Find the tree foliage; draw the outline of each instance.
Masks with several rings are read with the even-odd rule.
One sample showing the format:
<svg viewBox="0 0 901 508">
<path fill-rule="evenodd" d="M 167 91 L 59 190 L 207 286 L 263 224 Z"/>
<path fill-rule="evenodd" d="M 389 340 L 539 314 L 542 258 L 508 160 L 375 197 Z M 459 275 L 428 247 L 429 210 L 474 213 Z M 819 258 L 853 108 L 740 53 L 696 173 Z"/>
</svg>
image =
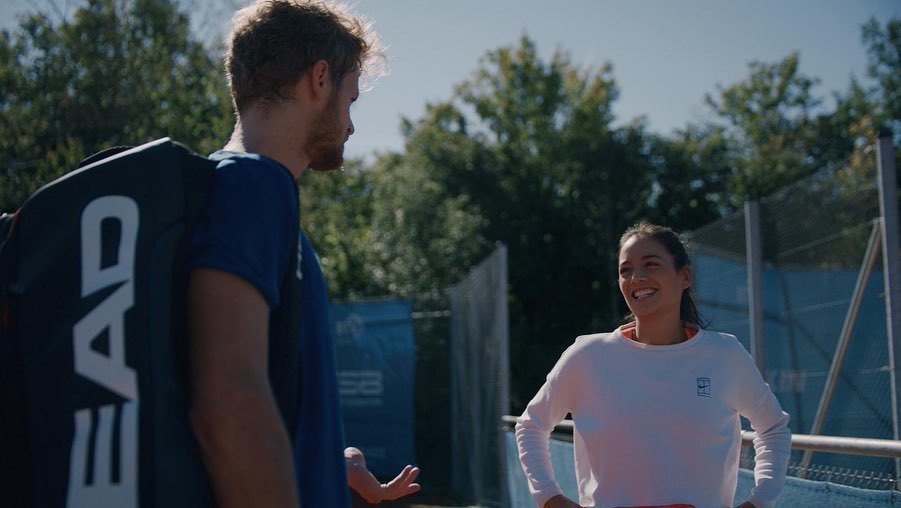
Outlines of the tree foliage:
<svg viewBox="0 0 901 508">
<path fill-rule="evenodd" d="M 738 207 L 743 201 L 768 195 L 826 166 L 840 164 L 849 166 L 842 177 L 871 181 L 873 164 L 872 148 L 882 131 L 894 131 L 896 143 L 901 137 L 901 101 L 898 90 L 901 72 L 901 20 L 891 19 L 883 28 L 877 20 L 872 19 L 862 27 L 862 38 L 868 53 L 867 82 L 853 76 L 847 91 L 834 92 L 835 108 L 831 110 L 822 109 L 823 101 L 812 93 L 818 80 L 799 73 L 800 54 L 794 53 L 775 63 L 751 62 L 748 77 L 739 83 L 719 88 L 717 96 L 708 95 L 706 100 L 719 120 L 702 127 L 688 127 L 707 131 L 700 139 L 707 146 L 718 145 L 715 159 L 709 160 L 704 153 L 692 150 L 690 142 L 677 144 L 694 152 L 696 157 L 715 166 L 726 165 L 726 191 L 732 208 Z"/>
<path fill-rule="evenodd" d="M 143 143 L 167 135 L 203 152 L 221 145 L 229 133 L 231 107 L 222 73 L 212 51 L 192 38 L 187 15 L 179 11 L 174 0 L 90 0 L 69 19 L 54 23 L 46 12 L 24 17 L 15 33 L 0 32 L 0 164 L 0 209 L 14 209 L 36 188 L 77 165 L 83 157 L 108 146 Z"/>
<path fill-rule="evenodd" d="M 727 157 L 732 173 L 728 186 L 734 205 L 738 205 L 746 199 L 763 197 L 809 173 L 815 168 L 810 154 L 815 138 L 811 113 L 821 102 L 812 95 L 812 88 L 819 81 L 799 73 L 799 55 L 795 52 L 774 65 L 755 61 L 750 64 L 750 76 L 745 81 L 720 89 L 718 98 L 708 95 L 707 102 L 725 125 Z"/>
<path fill-rule="evenodd" d="M 324 175 L 304 176 L 311 198 L 306 221 L 328 221 L 307 227 L 318 243 L 332 288 L 342 297 L 384 294 L 429 295 L 455 284 L 500 241 L 508 246 L 514 406 L 524 404 L 562 349 L 578 334 L 616 325 L 623 313 L 615 280 L 615 257 L 619 233 L 641 217 L 670 221 L 687 210 L 693 211 L 680 225 L 692 228 L 715 216 L 720 190 L 712 191 L 689 153 L 649 135 L 640 121 L 614 129 L 612 107 L 618 92 L 609 66 L 586 70 L 572 65 L 566 53 L 557 51 L 548 62 L 541 59 L 533 42 L 525 37 L 517 45 L 489 52 L 472 78 L 459 84 L 450 100 L 428 105 L 422 119 L 404 121 L 405 152 L 381 156 L 372 169 L 341 175 L 341 186 L 353 187 L 366 205 L 350 205 L 353 211 L 343 214 L 351 194 L 338 191 L 344 204 L 308 187 Z M 696 177 L 685 185 L 673 186 L 684 169 Z M 330 271 L 352 267 L 357 276 L 348 278 Z M 679 202 L 678 192 L 695 196 L 686 204 Z M 666 163 L 669 159 L 680 161 L 676 170 Z"/>
<path fill-rule="evenodd" d="M 873 17 L 863 28 L 863 40 L 868 49 L 868 76 L 876 80 L 878 84 L 875 91 L 881 127 L 894 129 L 896 135 L 901 136 L 901 92 L 901 19 L 896 18 L 887 22 L 884 31 L 877 20 Z"/>
<path fill-rule="evenodd" d="M 388 295 L 413 296 L 426 305 L 441 305 L 444 290 L 457 282 L 501 241 L 508 246 L 513 411 L 522 409 L 564 347 L 579 333 L 611 329 L 625 312 L 616 285 L 615 265 L 618 237 L 626 227 L 643 218 L 688 232 L 739 208 L 748 197 L 762 197 L 828 164 L 844 165 L 833 184 L 817 187 L 843 193 L 872 181 L 873 145 L 881 129 L 894 128 L 898 140 L 901 21 L 894 19 L 883 25 L 872 19 L 862 30 L 869 57 L 868 75 L 834 95 L 835 108 L 827 111 L 813 90 L 819 81 L 800 72 L 800 55 L 794 53 L 775 63 L 753 62 L 744 80 L 715 90 L 707 99 L 717 121 L 685 127 L 668 136 L 649 132 L 642 120 L 618 125 L 612 110 L 619 93 L 611 66 L 579 67 L 560 49 L 544 60 L 528 36 L 511 46 L 490 51 L 447 100 L 427 105 L 423 117 L 403 120 L 404 151 L 380 155 L 373 164 L 351 160 L 340 174 L 305 173 L 301 179 L 302 221 L 320 255 L 333 296 L 344 300 Z M 82 157 L 107 146 L 142 143 L 168 134 L 204 154 L 223 144 L 232 123 L 230 102 L 215 52 L 191 34 L 187 17 L 175 0 L 86 0 L 71 18 L 55 22 L 42 13 L 23 18 L 17 30 L 0 34 L 0 210 L 12 209 L 40 185 L 74 167 Z"/>
</svg>

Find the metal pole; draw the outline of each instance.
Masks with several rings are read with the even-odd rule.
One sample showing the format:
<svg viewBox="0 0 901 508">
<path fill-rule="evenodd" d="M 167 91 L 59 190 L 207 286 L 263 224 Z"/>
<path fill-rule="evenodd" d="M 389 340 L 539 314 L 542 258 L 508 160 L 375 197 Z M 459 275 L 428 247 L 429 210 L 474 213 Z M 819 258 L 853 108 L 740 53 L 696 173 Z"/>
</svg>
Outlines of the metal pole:
<svg viewBox="0 0 901 508">
<path fill-rule="evenodd" d="M 745 202 L 745 224 L 746 254 L 748 274 L 748 297 L 751 353 L 762 376 L 766 379 L 764 348 L 763 311 L 761 288 L 762 258 L 762 246 L 760 230 L 760 208 L 758 200 L 750 200 Z"/>
<path fill-rule="evenodd" d="M 796 450 L 812 450 L 824 452 L 848 454 L 872 457 L 901 457 L 901 442 L 895 440 L 883 439 L 828 436 L 819 436 L 799 434 L 791 434 L 791 449 Z M 553 439 L 561 440 L 560 438 L 573 433 L 573 420 L 564 420 L 555 426 Z M 753 445 L 753 441 L 756 437 L 756 432 L 744 430 L 740 432 L 743 447 Z M 516 417 L 511 415 L 504 415 L 501 419 L 503 425 L 508 432 L 512 431 L 516 421 Z"/>
<path fill-rule="evenodd" d="M 453 286 L 448 293 L 451 313 L 448 345 L 450 361 L 450 389 L 451 405 L 450 410 L 451 420 L 450 439 L 451 443 L 450 456 L 450 483 L 452 490 L 459 492 L 464 482 L 460 471 L 462 463 L 468 458 L 461 455 L 464 447 L 461 437 L 463 422 L 462 404 L 460 400 L 463 396 L 461 387 L 466 381 L 461 377 L 466 370 L 463 354 L 463 345 L 461 339 L 460 313 L 461 309 L 458 300 L 458 286 Z"/>
<path fill-rule="evenodd" d="M 496 316 L 498 320 L 499 340 L 499 380 L 498 387 L 500 416 L 506 415 L 510 411 L 509 392 L 509 322 L 507 292 L 508 288 L 508 258 L 506 245 L 500 244 L 497 250 L 500 257 L 497 294 L 498 298 L 498 312 Z M 500 426 L 498 433 L 500 467 L 498 471 L 500 475 L 500 498 L 501 506 L 508 506 L 509 495 L 506 482 L 507 468 L 511 466 L 506 463 L 506 452 L 504 430 Z"/>
<path fill-rule="evenodd" d="M 901 442 L 894 440 L 883 439 L 804 435 L 795 434 L 791 435 L 791 448 L 812 451 L 857 455 L 871 457 L 901 457 Z M 752 445 L 756 436 L 756 432 L 746 431 L 741 431 L 742 445 Z"/>
<path fill-rule="evenodd" d="M 848 346 L 866 286 L 871 274 L 879 252 L 881 221 L 876 218 L 873 225 L 863 262 L 861 266 L 840 336 L 820 400 L 810 434 L 818 436 L 822 431 L 842 365 L 844 356 Z M 812 459 L 813 451 L 808 449 L 803 455 L 798 477 L 804 478 Z"/>
<path fill-rule="evenodd" d="M 899 283 L 899 231 L 896 169 L 892 133 L 881 133 L 878 141 L 877 164 L 879 180 L 880 211 L 882 218 L 883 256 L 888 354 L 891 382 L 891 396 L 893 420 L 893 438 L 899 440 L 899 404 L 898 400 L 901 378 L 895 370 L 901 363 L 901 344 L 895 342 L 901 340 L 901 332 L 897 328 L 901 322 L 899 318 Z M 901 481 L 901 459 L 896 458 L 895 463 L 896 480 Z"/>
</svg>

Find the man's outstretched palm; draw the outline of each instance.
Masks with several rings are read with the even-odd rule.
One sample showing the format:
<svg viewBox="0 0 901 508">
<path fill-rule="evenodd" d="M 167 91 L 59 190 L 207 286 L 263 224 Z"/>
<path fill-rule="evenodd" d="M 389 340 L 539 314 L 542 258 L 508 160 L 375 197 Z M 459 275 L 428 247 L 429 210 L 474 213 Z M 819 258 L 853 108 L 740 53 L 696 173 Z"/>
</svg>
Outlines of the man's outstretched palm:
<svg viewBox="0 0 901 508">
<path fill-rule="evenodd" d="M 353 447 L 347 447 L 344 452 L 347 466 L 348 485 L 369 503 L 376 504 L 384 500 L 394 500 L 420 491 L 420 484 L 413 483 L 419 472 L 419 468 L 408 465 L 392 480 L 386 484 L 381 484 L 367 468 L 364 455 L 360 450 Z"/>
</svg>

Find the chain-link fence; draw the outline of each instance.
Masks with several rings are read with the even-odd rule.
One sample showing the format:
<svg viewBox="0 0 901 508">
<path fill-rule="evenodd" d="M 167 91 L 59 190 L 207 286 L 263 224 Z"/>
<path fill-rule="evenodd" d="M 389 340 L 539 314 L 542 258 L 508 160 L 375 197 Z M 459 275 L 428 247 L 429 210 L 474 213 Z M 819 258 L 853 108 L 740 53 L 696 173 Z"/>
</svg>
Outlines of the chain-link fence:
<svg viewBox="0 0 901 508">
<path fill-rule="evenodd" d="M 483 506 L 506 506 L 505 480 L 506 464 L 501 418 L 509 408 L 508 359 L 507 262 L 507 248 L 501 245 L 485 260 L 472 270 L 468 276 L 450 290 L 451 312 L 451 444 L 451 477 L 454 491 L 472 496 L 467 500 Z"/>
<path fill-rule="evenodd" d="M 508 369 L 507 260 L 506 247 L 500 246 L 456 285 L 446 290 L 411 297 L 416 356 L 414 397 L 415 417 L 415 443 L 418 464 L 424 473 L 418 480 L 424 489 L 419 498 L 458 504 L 476 503 L 481 506 L 505 506 L 505 458 L 502 438 L 501 417 L 508 408 Z"/>
<path fill-rule="evenodd" d="M 759 214 L 763 265 L 760 269 L 764 368 L 766 379 L 790 417 L 792 433 L 810 433 L 874 225 L 879 216 L 879 201 L 875 162 L 862 168 L 846 164 L 829 167 L 759 202 Z M 892 409 L 883 274 L 878 264 L 867 279 L 850 341 L 821 435 L 892 439 Z M 714 329 L 734 334 L 751 351 L 748 271 L 745 232 L 745 212 L 739 212 L 689 234 L 694 253 L 695 287 L 700 311 Z M 809 478 L 873 489 L 895 488 L 894 461 L 886 458 L 817 453 L 809 466 L 802 466 L 800 452 L 794 452 L 790 473 Z"/>
<path fill-rule="evenodd" d="M 415 441 L 417 464 L 423 471 L 418 481 L 422 486 L 422 493 L 443 500 L 456 498 L 450 482 L 450 465 L 447 458 L 451 455 L 450 363 L 449 358 L 450 314 L 447 295 L 442 292 L 435 295 L 419 295 L 411 299 L 413 303 L 413 321 L 415 354 L 414 415 Z"/>
</svg>

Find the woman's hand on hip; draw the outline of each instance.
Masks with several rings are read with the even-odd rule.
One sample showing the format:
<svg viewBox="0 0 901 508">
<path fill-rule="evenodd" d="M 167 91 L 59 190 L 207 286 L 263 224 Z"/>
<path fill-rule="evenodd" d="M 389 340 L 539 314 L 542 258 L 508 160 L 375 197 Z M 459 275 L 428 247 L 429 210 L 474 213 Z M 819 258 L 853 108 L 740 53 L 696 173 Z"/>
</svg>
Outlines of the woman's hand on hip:
<svg viewBox="0 0 901 508">
<path fill-rule="evenodd" d="M 543 508 L 583 508 L 579 504 L 574 502 L 561 494 L 551 498 L 545 503 Z"/>
</svg>

